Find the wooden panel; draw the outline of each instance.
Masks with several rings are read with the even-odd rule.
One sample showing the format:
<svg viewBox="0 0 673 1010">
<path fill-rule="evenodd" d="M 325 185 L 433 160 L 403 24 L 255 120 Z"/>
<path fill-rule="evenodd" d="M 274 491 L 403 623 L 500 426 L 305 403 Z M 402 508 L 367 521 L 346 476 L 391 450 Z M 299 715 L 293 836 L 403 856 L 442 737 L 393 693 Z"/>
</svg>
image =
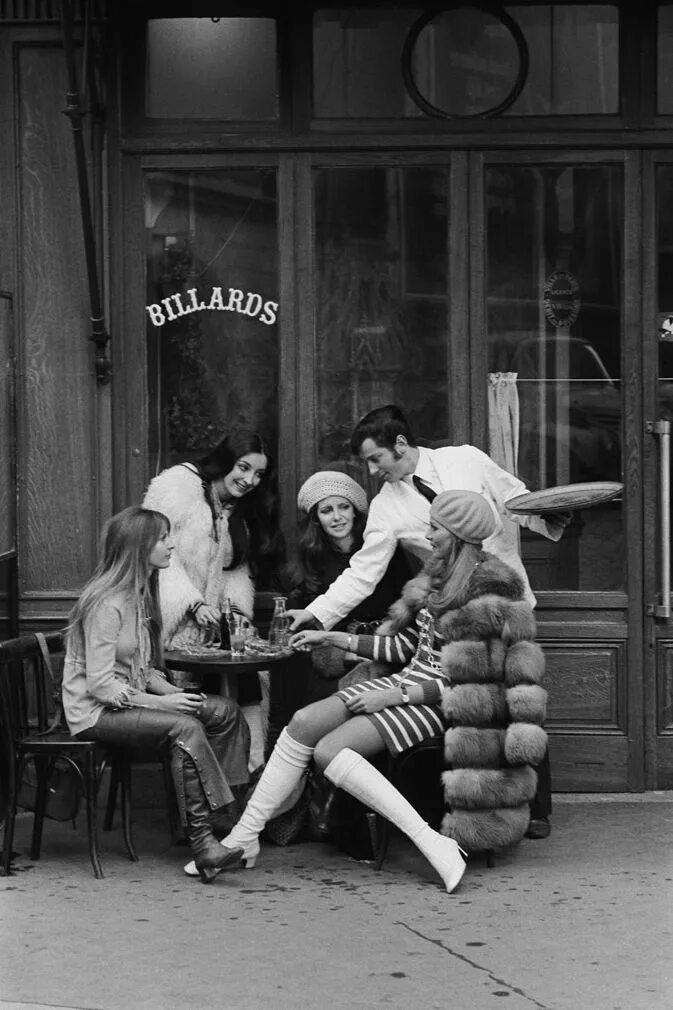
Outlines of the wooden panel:
<svg viewBox="0 0 673 1010">
<path fill-rule="evenodd" d="M 673 737 L 673 640 L 659 640 L 657 647 L 657 733 Z"/>
<path fill-rule="evenodd" d="M 561 644 L 545 645 L 546 666 L 545 684 L 549 694 L 547 722 L 548 727 L 569 725 L 607 729 L 623 729 L 623 716 L 619 686 L 623 681 L 625 642 L 602 642 L 566 641 Z"/>
<path fill-rule="evenodd" d="M 623 737 L 612 735 L 603 736 L 566 734 L 555 735 L 551 732 L 549 744 L 553 792 L 580 791 L 619 792 L 628 790 L 628 741 Z"/>
<path fill-rule="evenodd" d="M 21 373 L 19 443 L 19 538 L 22 592 L 72 589 L 80 586 L 93 567 L 96 526 L 94 503 L 96 417 L 94 407 L 93 355 L 89 337 L 89 306 L 72 142 L 68 120 L 62 114 L 66 88 L 62 47 L 58 46 L 21 46 L 17 51 L 19 164 L 20 290 L 17 337 Z"/>
</svg>

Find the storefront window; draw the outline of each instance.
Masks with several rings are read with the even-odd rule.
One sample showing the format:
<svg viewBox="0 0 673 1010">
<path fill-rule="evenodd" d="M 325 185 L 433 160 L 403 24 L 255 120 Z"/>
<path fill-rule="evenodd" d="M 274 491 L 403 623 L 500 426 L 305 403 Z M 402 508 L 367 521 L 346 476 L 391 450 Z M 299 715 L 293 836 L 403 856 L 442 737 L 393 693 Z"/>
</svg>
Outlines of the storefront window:
<svg viewBox="0 0 673 1010">
<path fill-rule="evenodd" d="M 449 393 L 447 354 L 449 335 L 449 169 L 373 167 L 369 168 L 322 168 L 315 171 L 315 220 L 317 277 L 318 429 L 319 466 L 350 458 L 350 432 L 361 416 L 374 407 L 393 402 L 404 408 L 418 436 L 430 440 L 448 439 Z"/>
<path fill-rule="evenodd" d="M 673 114 L 673 4 L 659 6 L 658 13 L 657 52 L 657 113 L 662 114 Z"/>
<path fill-rule="evenodd" d="M 235 427 L 253 428 L 275 446 L 277 439 L 278 345 L 277 341 L 278 273 L 275 172 L 271 170 L 222 170 L 207 172 L 151 172 L 146 175 L 147 293 L 147 326 L 151 457 L 157 469 L 203 452 Z"/>
<path fill-rule="evenodd" d="M 150 118 L 259 121 L 276 119 L 278 114 L 278 99 L 276 79 L 276 43 L 275 22 L 271 19 L 223 18 L 169 18 L 148 21 L 147 29 L 146 115 Z"/>
<path fill-rule="evenodd" d="M 528 48 L 530 63 L 526 83 L 519 97 L 505 114 L 522 116 L 547 115 L 617 114 L 619 86 L 618 13 L 615 5 L 551 6 L 507 6 L 506 13 L 520 28 Z M 385 11 L 378 8 L 322 9 L 314 16 L 314 113 L 317 118 L 411 118 L 425 115 L 404 87 L 400 65 L 405 39 L 423 11 L 411 7 Z M 451 9 L 440 12 L 420 31 L 411 55 L 410 69 L 416 86 L 427 102 L 449 116 L 478 116 L 499 105 L 515 85 L 520 68 L 520 55 L 511 31 L 496 14 L 477 7 L 447 4 Z"/>
<path fill-rule="evenodd" d="M 0 292 L 0 352 L 2 364 L 0 368 L 0 557 L 7 552 L 14 550 L 16 546 L 15 505 L 11 490 L 15 484 L 14 459 L 16 433 L 14 422 L 14 361 L 12 323 L 12 303 L 9 295 L 5 292 Z"/>
<path fill-rule="evenodd" d="M 511 447 L 512 467 L 531 490 L 589 481 L 620 481 L 622 477 L 621 423 L 622 419 L 621 372 L 622 172 L 618 166 L 497 166 L 487 170 L 488 310 L 488 354 L 490 381 L 503 383 L 514 404 L 498 418 L 491 400 L 491 426 L 500 424 Z M 612 503 L 575 514 L 574 524 L 557 548 L 538 537 L 527 545 L 529 552 L 552 551 L 530 569 L 533 588 L 609 590 L 624 586 L 624 559 L 621 502 Z"/>
</svg>

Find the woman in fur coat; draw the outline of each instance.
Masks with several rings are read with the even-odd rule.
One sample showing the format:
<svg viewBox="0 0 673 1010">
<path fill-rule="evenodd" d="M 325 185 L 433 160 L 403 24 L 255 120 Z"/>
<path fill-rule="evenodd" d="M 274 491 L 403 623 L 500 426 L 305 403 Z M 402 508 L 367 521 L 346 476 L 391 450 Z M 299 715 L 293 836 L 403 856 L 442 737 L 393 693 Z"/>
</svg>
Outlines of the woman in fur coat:
<svg viewBox="0 0 673 1010">
<path fill-rule="evenodd" d="M 431 505 L 428 539 L 434 553 L 418 577 L 406 584 L 402 600 L 393 607 L 390 625 L 382 635 L 355 636 L 342 632 L 299 631 L 291 641 L 298 648 L 329 644 L 375 659 L 405 662 L 401 673 L 345 688 L 334 696 L 300 710 L 282 733 L 242 817 L 222 844 L 244 848 L 247 866 L 253 866 L 259 850 L 258 833 L 295 786 L 312 758 L 332 783 L 345 790 L 404 831 L 441 876 L 449 893 L 456 887 L 466 867 L 456 837 L 465 842 L 461 817 L 466 812 L 495 809 L 494 818 L 506 821 L 514 810 L 509 840 L 526 831 L 529 801 L 535 792 L 535 772 L 525 764 L 541 760 L 547 740 L 539 725 L 544 717 L 544 693 L 539 686 L 543 665 L 542 651 L 533 643 L 534 619 L 518 575 L 504 563 L 481 550 L 481 543 L 495 530 L 495 517 L 485 498 L 472 491 L 452 490 L 439 494 Z M 447 734 L 447 759 L 462 761 L 466 767 L 445 773 L 446 798 L 454 811 L 444 822 L 442 834 L 432 830 L 393 785 L 366 759 L 386 749 L 396 754 L 445 731 L 447 718 L 453 724 Z M 519 719 L 532 723 L 517 730 L 506 724 Z M 531 691 L 536 704 L 523 696 Z"/>
<path fill-rule="evenodd" d="M 159 584 L 165 649 L 178 649 L 204 642 L 213 627 L 218 627 L 226 598 L 230 598 L 233 609 L 253 619 L 255 579 L 267 577 L 276 567 L 281 553 L 274 499 L 269 487 L 269 454 L 261 438 L 252 432 L 227 436 L 197 463 L 182 463 L 166 469 L 151 481 L 143 501 L 144 507 L 160 511 L 169 518 L 175 547 L 171 566 L 161 572 Z M 263 762 L 263 720 L 260 708 L 261 687 L 248 677 L 242 680 L 237 696 L 251 729 L 251 771 Z"/>
</svg>

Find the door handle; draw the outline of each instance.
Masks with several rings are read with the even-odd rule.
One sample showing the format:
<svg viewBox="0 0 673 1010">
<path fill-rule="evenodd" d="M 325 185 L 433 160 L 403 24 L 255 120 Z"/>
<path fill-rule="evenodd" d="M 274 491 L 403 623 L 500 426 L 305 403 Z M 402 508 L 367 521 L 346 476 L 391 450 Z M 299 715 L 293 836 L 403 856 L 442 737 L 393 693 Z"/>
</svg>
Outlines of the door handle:
<svg viewBox="0 0 673 1010">
<path fill-rule="evenodd" d="M 646 430 L 659 439 L 659 491 L 660 547 L 660 601 L 648 610 L 656 617 L 667 620 L 671 617 L 671 581 L 670 570 L 671 548 L 670 499 L 670 459 L 671 437 L 671 420 L 658 420 L 647 423 Z"/>
</svg>

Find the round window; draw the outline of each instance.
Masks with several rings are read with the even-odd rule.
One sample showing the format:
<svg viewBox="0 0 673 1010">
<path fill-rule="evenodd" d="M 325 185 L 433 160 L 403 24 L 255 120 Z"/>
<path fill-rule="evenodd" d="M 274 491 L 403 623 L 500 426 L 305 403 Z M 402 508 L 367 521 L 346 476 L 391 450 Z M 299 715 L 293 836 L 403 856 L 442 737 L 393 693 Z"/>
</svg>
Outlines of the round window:
<svg viewBox="0 0 673 1010">
<path fill-rule="evenodd" d="M 529 67 L 529 55 L 526 40 L 518 23 L 501 7 L 487 4 L 446 4 L 425 13 L 413 24 L 406 38 L 402 55 L 402 73 L 408 93 L 420 109 L 429 116 L 437 118 L 485 118 L 497 116 L 513 105 L 525 85 Z"/>
</svg>

